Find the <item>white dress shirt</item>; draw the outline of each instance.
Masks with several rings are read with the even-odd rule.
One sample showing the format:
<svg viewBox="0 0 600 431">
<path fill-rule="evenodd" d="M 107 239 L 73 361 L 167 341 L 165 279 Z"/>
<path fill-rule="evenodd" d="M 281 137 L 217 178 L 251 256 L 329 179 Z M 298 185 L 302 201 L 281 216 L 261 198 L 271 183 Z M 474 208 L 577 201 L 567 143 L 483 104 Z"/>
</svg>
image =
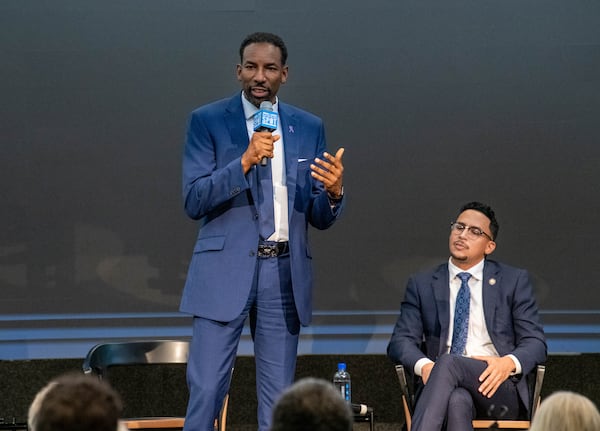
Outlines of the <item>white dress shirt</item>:
<svg viewBox="0 0 600 431">
<path fill-rule="evenodd" d="M 485 319 L 483 306 L 482 287 L 484 260 L 469 269 L 465 271 L 457 267 L 449 260 L 448 266 L 449 270 L 449 286 L 450 290 L 449 305 L 450 316 L 449 321 L 449 335 L 447 341 L 447 352 L 449 352 L 452 340 L 456 299 L 462 281 L 457 276 L 458 273 L 467 272 L 472 275 L 468 282 L 470 290 L 470 303 L 467 342 L 465 349 L 465 356 L 498 356 L 498 353 L 494 346 L 487 330 Z"/>
</svg>

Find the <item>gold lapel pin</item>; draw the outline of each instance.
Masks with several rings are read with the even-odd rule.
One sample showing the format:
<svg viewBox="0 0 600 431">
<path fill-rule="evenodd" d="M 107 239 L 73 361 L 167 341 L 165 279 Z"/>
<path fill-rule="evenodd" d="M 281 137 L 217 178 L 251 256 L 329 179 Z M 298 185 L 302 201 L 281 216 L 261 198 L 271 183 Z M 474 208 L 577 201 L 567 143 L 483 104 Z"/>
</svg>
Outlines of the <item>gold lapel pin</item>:
<svg viewBox="0 0 600 431">
<path fill-rule="evenodd" d="M 496 279 L 492 278 L 489 280 L 489 284 L 493 286 L 494 285 L 496 284 Z"/>
</svg>

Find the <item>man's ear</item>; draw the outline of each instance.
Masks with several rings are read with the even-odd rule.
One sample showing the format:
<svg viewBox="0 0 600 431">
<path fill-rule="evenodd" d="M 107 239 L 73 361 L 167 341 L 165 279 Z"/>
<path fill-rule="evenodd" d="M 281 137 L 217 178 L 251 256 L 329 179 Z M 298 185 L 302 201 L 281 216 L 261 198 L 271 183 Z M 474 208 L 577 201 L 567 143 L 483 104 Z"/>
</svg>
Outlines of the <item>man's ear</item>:
<svg viewBox="0 0 600 431">
<path fill-rule="evenodd" d="M 287 65 L 284 65 L 282 71 L 282 84 L 285 84 L 287 80 L 288 76 L 289 69 Z"/>
</svg>

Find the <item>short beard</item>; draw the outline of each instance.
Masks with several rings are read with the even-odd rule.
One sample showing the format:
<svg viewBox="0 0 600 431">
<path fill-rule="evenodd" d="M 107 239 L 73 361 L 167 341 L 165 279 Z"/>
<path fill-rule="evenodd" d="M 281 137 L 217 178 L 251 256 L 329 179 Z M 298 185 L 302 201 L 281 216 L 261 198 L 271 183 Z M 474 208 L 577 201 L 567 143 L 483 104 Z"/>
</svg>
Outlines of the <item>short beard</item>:
<svg viewBox="0 0 600 431">
<path fill-rule="evenodd" d="M 454 254 L 451 253 L 451 255 L 452 259 L 460 262 L 465 261 L 469 258 L 466 256 L 458 256 Z"/>
<path fill-rule="evenodd" d="M 249 102 L 255 106 L 255 107 L 260 108 L 260 104 L 264 101 L 269 101 L 271 100 L 270 96 L 270 92 L 267 97 L 262 99 L 258 99 L 252 96 L 251 93 L 244 90 L 243 92 L 244 96 Z"/>
</svg>

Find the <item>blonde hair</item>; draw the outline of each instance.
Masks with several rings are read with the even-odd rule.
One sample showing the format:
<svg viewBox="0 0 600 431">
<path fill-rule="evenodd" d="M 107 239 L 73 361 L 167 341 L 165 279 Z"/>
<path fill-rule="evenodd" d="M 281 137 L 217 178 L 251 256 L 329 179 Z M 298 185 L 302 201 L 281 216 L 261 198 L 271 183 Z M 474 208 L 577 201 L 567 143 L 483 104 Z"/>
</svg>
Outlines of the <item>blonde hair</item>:
<svg viewBox="0 0 600 431">
<path fill-rule="evenodd" d="M 529 431 L 596 431 L 600 430 L 600 414 L 597 408 L 593 402 L 584 396 L 570 391 L 558 391 L 543 400 L 533 420 Z"/>
</svg>

